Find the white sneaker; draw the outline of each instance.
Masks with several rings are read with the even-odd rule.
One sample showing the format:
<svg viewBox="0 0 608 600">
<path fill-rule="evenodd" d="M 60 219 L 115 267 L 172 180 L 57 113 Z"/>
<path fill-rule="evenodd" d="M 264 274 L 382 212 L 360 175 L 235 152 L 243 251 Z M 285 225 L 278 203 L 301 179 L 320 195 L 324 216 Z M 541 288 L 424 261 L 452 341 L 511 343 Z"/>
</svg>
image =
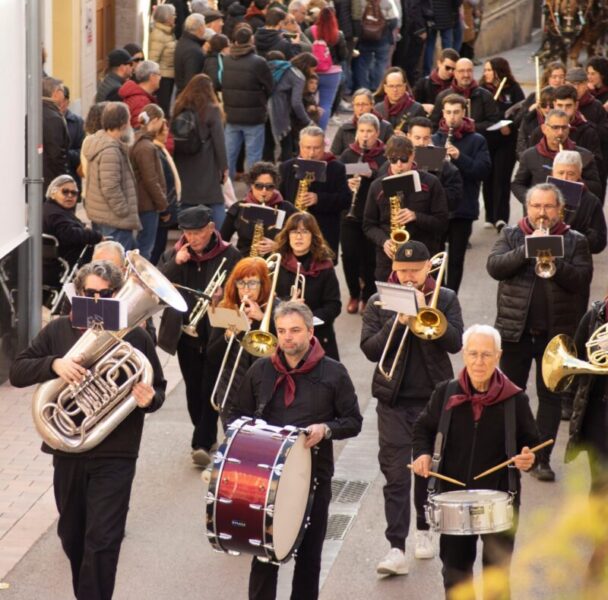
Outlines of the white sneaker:
<svg viewBox="0 0 608 600">
<path fill-rule="evenodd" d="M 485 222 L 483 226 L 484 229 L 492 229 L 494 228 L 494 224 L 490 222 Z"/>
<path fill-rule="evenodd" d="M 403 551 L 397 548 L 392 548 L 383 559 L 377 564 L 377 573 L 381 575 L 404 575 L 408 574 L 409 569 L 405 554 Z"/>
<path fill-rule="evenodd" d="M 431 531 L 419 530 L 415 534 L 415 548 L 414 555 L 416 559 L 432 559 L 435 555 L 434 541 Z"/>
</svg>

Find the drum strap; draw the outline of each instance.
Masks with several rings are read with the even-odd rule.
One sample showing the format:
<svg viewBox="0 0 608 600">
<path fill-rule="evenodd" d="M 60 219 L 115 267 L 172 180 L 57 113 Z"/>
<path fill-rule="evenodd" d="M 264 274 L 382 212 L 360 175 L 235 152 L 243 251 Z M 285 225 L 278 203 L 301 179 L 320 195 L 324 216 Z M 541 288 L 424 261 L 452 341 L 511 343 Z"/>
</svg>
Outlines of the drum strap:
<svg viewBox="0 0 608 600">
<path fill-rule="evenodd" d="M 505 410 L 505 437 L 506 455 L 509 459 L 517 454 L 515 398 L 513 395 L 505 401 L 504 412 Z M 516 468 L 514 464 L 508 465 L 508 480 L 509 492 L 516 495 L 517 489 L 517 483 Z"/>
</svg>

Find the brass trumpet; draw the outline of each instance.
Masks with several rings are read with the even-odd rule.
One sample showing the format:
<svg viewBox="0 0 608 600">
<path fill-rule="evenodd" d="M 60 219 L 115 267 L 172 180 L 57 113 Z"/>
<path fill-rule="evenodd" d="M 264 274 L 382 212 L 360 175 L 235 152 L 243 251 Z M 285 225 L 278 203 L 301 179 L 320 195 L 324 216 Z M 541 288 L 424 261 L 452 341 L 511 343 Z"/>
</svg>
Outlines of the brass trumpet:
<svg viewBox="0 0 608 600">
<path fill-rule="evenodd" d="M 401 198 L 397 195 L 389 197 L 390 209 L 390 236 L 395 252 L 398 246 L 409 241 L 410 235 L 404 226 L 399 225 L 397 221 L 399 211 L 401 210 Z"/>
<path fill-rule="evenodd" d="M 306 280 L 305 276 L 300 272 L 302 264 L 298 261 L 296 274 L 294 283 L 291 287 L 290 294 L 290 300 L 304 299 Z"/>
<path fill-rule="evenodd" d="M 549 250 L 539 251 L 536 261 L 535 274 L 539 277 L 545 279 L 551 278 L 555 275 L 556 269 L 555 263 L 552 255 Z M 542 225 L 545 219 L 540 218 L 541 225 L 540 229 L 544 235 L 550 235 L 549 229 L 543 228 Z"/>
</svg>

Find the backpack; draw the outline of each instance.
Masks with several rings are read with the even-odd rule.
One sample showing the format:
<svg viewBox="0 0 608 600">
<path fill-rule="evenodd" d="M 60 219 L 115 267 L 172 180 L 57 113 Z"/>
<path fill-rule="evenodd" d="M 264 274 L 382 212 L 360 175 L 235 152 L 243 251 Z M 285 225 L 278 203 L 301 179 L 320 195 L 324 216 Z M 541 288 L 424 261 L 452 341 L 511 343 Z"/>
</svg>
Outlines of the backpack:
<svg viewBox="0 0 608 600">
<path fill-rule="evenodd" d="M 317 35 L 316 26 L 311 27 L 314 40 L 312 46 L 312 53 L 317 60 L 317 64 L 316 71 L 321 73 L 329 71 L 333 64 L 332 57 L 327 43 L 323 40 L 317 39 Z"/>
<path fill-rule="evenodd" d="M 365 41 L 376 42 L 382 40 L 386 25 L 386 21 L 382 13 L 380 6 L 380 0 L 367 0 L 361 19 L 361 40 Z"/>
<path fill-rule="evenodd" d="M 172 120 L 170 130 L 174 137 L 175 149 L 175 154 L 183 154 L 190 155 L 198 153 L 202 146 L 198 123 L 199 123 L 198 116 L 194 111 L 187 109 L 182 112 Z"/>
</svg>

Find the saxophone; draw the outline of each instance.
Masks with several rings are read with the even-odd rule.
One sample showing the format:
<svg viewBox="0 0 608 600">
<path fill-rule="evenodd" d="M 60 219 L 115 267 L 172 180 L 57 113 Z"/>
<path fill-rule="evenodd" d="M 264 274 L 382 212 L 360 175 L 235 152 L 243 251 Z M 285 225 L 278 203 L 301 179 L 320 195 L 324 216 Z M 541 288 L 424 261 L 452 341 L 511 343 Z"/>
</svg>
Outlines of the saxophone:
<svg viewBox="0 0 608 600">
<path fill-rule="evenodd" d="M 398 195 L 394 195 L 389 198 L 390 208 L 390 236 L 395 252 L 398 246 L 409 241 L 410 235 L 404 226 L 398 224 L 397 220 L 398 214 L 401 208 L 401 200 Z"/>
<path fill-rule="evenodd" d="M 311 183 L 315 180 L 315 176 L 313 172 L 306 172 L 305 176 L 299 181 L 298 188 L 294 204 L 297 210 L 306 212 L 308 209 L 302 204 L 304 195 L 307 194 Z"/>
<path fill-rule="evenodd" d="M 263 239 L 264 235 L 264 222 L 260 219 L 255 222 L 254 227 L 250 250 L 249 257 L 259 257 L 259 252 L 257 249 L 257 244 Z"/>
</svg>

